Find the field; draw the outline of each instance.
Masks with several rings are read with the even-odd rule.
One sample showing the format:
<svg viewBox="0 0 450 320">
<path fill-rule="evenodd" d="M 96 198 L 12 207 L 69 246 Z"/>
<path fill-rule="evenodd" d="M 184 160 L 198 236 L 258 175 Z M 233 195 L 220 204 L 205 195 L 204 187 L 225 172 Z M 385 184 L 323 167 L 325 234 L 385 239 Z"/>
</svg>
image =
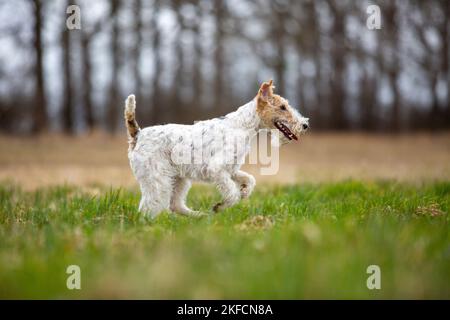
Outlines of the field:
<svg viewBox="0 0 450 320">
<path fill-rule="evenodd" d="M 300 146 L 286 149 L 281 158 L 280 173 L 275 177 L 258 177 L 258 186 L 251 198 L 219 214 L 197 219 L 186 218 L 165 213 L 153 221 L 146 220 L 137 211 L 139 194 L 127 166 L 123 139 L 46 137 L 40 139 L 0 138 L 0 264 L 0 298 L 275 298 L 359 298 L 368 299 L 391 298 L 450 298 L 450 237 L 449 233 L 450 183 L 450 135 L 405 137 L 337 136 L 307 136 Z M 219 196 L 213 187 L 196 184 L 189 194 L 189 206 L 208 212 Z M 70 264 L 81 267 L 81 290 L 68 290 L 66 269 Z M 381 290 L 369 290 L 366 285 L 368 265 L 378 265 L 381 270 Z"/>
</svg>

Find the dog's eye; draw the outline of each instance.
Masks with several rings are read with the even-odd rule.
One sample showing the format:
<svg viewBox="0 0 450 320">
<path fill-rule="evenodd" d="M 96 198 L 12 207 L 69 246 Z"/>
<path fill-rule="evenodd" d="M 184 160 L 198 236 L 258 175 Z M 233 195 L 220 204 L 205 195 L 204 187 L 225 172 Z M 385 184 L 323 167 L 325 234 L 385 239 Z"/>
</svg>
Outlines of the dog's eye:
<svg viewBox="0 0 450 320">
<path fill-rule="evenodd" d="M 280 108 L 282 110 L 286 110 L 286 106 L 285 105 L 281 105 Z"/>
</svg>

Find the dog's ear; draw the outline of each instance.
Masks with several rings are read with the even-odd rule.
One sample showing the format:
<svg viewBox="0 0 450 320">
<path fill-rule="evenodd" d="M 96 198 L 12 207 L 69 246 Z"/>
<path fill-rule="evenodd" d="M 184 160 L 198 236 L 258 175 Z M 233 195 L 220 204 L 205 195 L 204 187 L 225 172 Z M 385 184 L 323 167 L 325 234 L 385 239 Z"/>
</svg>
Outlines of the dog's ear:
<svg viewBox="0 0 450 320">
<path fill-rule="evenodd" d="M 258 93 L 259 97 L 263 100 L 266 101 L 273 95 L 273 81 L 272 79 L 267 82 L 264 82 L 261 86 Z"/>
</svg>

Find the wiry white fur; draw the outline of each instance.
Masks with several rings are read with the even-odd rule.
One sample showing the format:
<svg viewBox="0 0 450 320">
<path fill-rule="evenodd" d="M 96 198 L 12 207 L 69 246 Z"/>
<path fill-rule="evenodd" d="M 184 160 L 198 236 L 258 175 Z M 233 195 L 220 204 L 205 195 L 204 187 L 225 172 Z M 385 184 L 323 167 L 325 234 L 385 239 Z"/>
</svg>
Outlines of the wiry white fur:
<svg viewBox="0 0 450 320">
<path fill-rule="evenodd" d="M 135 147 L 129 151 L 128 155 L 133 172 L 140 186 L 142 197 L 138 209 L 153 217 L 166 209 L 185 215 L 198 215 L 199 213 L 188 208 L 185 201 L 192 180 L 210 182 L 215 183 L 224 200 L 215 206 L 215 211 L 234 205 L 241 199 L 249 197 L 255 186 L 255 178 L 240 169 L 250 149 L 251 140 L 262 127 L 262 123 L 256 111 L 256 101 L 253 100 L 224 117 L 198 122 L 192 125 L 169 124 L 149 127 L 139 130 Z M 209 155 L 198 163 L 179 163 L 173 160 L 173 150 L 180 148 L 196 148 L 199 141 L 204 154 Z M 235 158 L 231 163 L 224 160 L 224 155 Z M 236 141 L 240 143 L 240 147 L 236 148 Z"/>
</svg>

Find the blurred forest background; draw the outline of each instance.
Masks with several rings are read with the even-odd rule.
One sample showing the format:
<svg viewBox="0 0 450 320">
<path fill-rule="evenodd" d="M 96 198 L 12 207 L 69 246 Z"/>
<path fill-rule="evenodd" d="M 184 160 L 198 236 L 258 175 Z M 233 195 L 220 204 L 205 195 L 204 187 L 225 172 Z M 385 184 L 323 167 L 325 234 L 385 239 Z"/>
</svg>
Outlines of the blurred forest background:
<svg viewBox="0 0 450 320">
<path fill-rule="evenodd" d="M 138 120 L 142 126 L 167 122 L 190 123 L 229 112 L 253 98 L 261 81 L 274 78 L 277 93 L 287 97 L 304 115 L 309 116 L 313 130 L 355 130 L 385 132 L 449 129 L 450 125 L 450 81 L 449 60 L 450 0 L 351 1 L 339 0 L 296 1 L 292 0 L 214 0 L 128 0 L 0 0 L 0 130 L 9 133 L 31 133 L 57 131 L 72 134 L 91 131 L 98 128 L 113 133 L 121 130 L 123 101 L 128 94 L 135 93 L 138 101 Z M 368 5 L 377 4 L 381 9 L 381 30 L 369 30 L 366 25 Z M 66 26 L 68 5 L 78 5 L 81 9 L 81 30 L 69 30 Z"/>
</svg>

